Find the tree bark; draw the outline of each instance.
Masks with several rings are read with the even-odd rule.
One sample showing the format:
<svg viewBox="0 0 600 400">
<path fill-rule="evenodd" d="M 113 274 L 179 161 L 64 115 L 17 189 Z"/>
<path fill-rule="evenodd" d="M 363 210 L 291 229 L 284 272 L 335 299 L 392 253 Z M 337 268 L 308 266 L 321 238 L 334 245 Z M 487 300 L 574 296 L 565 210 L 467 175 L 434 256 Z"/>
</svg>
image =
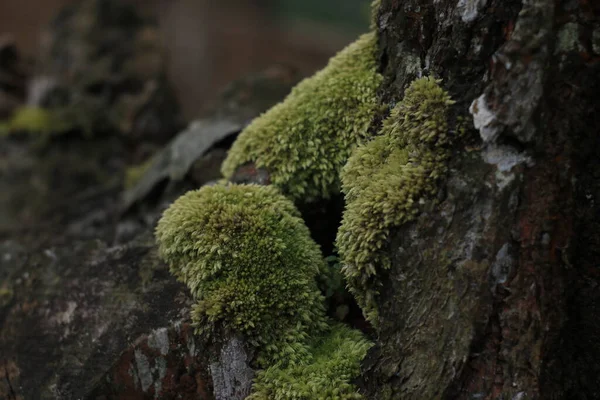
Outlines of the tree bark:
<svg viewBox="0 0 600 400">
<path fill-rule="evenodd" d="M 592 1 L 430 0 L 382 0 L 376 23 L 380 35 L 381 67 L 386 79 L 381 101 L 397 101 L 414 77 L 431 74 L 439 78 L 455 100 L 456 113 L 465 116 L 470 128 L 464 140 L 455 148 L 449 172 L 435 205 L 431 205 L 413 222 L 396 230 L 391 241 L 392 268 L 386 273 L 378 300 L 380 319 L 377 347 L 367 356 L 361 383 L 369 399 L 600 399 L 600 276 L 599 272 L 600 216 L 597 204 L 600 193 L 600 165 L 597 160 L 600 147 L 600 103 L 595 99 L 600 87 L 600 3 Z"/>
</svg>

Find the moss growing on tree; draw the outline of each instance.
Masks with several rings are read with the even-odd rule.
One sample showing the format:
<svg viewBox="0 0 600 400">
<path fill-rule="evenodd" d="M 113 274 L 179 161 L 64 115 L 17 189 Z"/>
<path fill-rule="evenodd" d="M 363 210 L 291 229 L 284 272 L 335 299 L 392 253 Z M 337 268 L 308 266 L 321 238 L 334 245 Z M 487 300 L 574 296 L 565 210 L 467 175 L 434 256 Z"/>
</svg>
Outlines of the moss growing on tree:
<svg viewBox="0 0 600 400">
<path fill-rule="evenodd" d="M 372 343 L 366 340 L 360 332 L 341 324 L 335 324 L 327 334 L 315 340 L 311 347 L 310 358 L 305 362 L 283 368 L 276 365 L 259 372 L 253 389 L 253 393 L 247 400 L 285 400 L 294 399 L 303 400 L 326 399 L 363 399 L 351 381 L 360 374 L 360 362 L 365 356 Z"/>
<path fill-rule="evenodd" d="M 293 362 L 295 358 L 308 353 L 304 343 L 309 333 L 324 331 L 326 323 L 322 296 L 317 288 L 315 278 L 323 262 L 318 246 L 312 240 L 294 205 L 274 188 L 255 185 L 216 185 L 189 192 L 178 199 L 164 214 L 156 229 L 160 254 L 168 263 L 173 274 L 187 284 L 197 302 L 193 309 L 194 322 L 199 334 L 210 334 L 211 328 L 220 325 L 233 332 L 241 332 L 254 344 L 263 350 L 261 359 L 266 358 L 262 365 L 288 359 Z"/>
<path fill-rule="evenodd" d="M 368 129 L 377 107 L 376 91 L 383 79 L 377 72 L 376 52 L 377 46 L 377 35 L 373 32 L 364 35 L 333 58 L 324 69 L 297 85 L 286 99 L 255 120 L 240 134 L 223 165 L 222 172 L 229 179 L 240 166 L 250 162 L 269 171 L 272 183 L 293 199 L 308 202 L 321 198 L 326 198 L 339 191 L 339 173 L 353 149 L 368 138 Z"/>
<path fill-rule="evenodd" d="M 373 323 L 378 322 L 375 301 L 378 285 L 377 278 L 378 268 L 389 268 L 386 246 L 390 230 L 413 219 L 418 211 L 418 205 L 436 192 L 436 180 L 446 171 L 446 161 L 449 155 L 448 146 L 451 140 L 448 124 L 448 113 L 453 102 L 435 79 L 429 77 L 415 80 L 406 91 L 404 98 L 392 111 L 390 115 L 384 122 L 379 136 L 356 150 L 349 159 L 341 174 L 342 188 L 346 198 L 346 207 L 337 237 L 337 245 L 344 265 L 343 270 L 351 292 L 354 294 L 366 317 Z"/>
<path fill-rule="evenodd" d="M 257 351 L 256 364 L 265 371 L 259 373 L 256 384 L 256 398 L 283 398 L 314 399 L 304 393 L 333 393 L 338 386 L 337 399 L 356 398 L 356 389 L 348 382 L 358 375 L 359 364 L 370 344 L 359 333 L 333 324 L 326 318 L 323 297 L 317 287 L 316 276 L 323 268 L 324 262 L 318 246 L 312 239 L 294 204 L 273 186 L 241 185 L 228 184 L 205 187 L 182 196 L 165 212 L 156 229 L 160 255 L 169 264 L 171 272 L 188 286 L 196 301 L 191 314 L 197 333 L 206 340 L 213 339 L 215 330 L 242 334 Z M 293 393 L 290 397 L 280 397 L 282 393 Z"/>
</svg>

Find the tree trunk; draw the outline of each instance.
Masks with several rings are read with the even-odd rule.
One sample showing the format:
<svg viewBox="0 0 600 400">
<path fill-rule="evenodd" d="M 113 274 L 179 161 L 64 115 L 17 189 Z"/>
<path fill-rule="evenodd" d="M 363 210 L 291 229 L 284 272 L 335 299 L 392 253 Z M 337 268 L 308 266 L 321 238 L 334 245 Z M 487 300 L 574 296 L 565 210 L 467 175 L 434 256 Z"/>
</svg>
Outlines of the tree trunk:
<svg viewBox="0 0 600 400">
<path fill-rule="evenodd" d="M 398 229 L 392 236 L 392 264 L 379 295 L 380 323 L 377 348 L 368 355 L 361 383 L 370 399 L 600 399 L 600 275 L 599 271 L 600 219 L 597 202 L 600 195 L 600 134 L 600 103 L 595 99 L 600 87 L 600 3 L 593 1 L 433 0 L 383 0 L 375 22 L 380 35 L 381 67 L 386 79 L 382 96 L 385 103 L 400 99 L 405 88 L 418 75 L 433 75 L 443 79 L 442 84 L 456 101 L 457 112 L 465 116 L 471 128 L 462 143 L 456 147 L 438 204 L 430 207 L 413 222 Z"/>
</svg>

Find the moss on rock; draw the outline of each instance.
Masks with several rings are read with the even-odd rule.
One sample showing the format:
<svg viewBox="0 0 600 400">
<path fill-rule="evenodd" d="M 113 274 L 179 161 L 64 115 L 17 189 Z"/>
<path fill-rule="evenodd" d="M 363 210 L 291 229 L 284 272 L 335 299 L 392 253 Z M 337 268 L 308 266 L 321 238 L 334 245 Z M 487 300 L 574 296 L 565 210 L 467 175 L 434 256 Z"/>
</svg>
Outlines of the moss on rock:
<svg viewBox="0 0 600 400">
<path fill-rule="evenodd" d="M 377 276 L 378 269 L 390 267 L 386 246 L 390 229 L 412 220 L 419 211 L 418 205 L 435 193 L 437 180 L 446 170 L 446 161 L 449 155 L 448 146 L 451 140 L 448 124 L 448 113 L 453 102 L 435 79 L 428 77 L 415 80 L 406 91 L 404 98 L 391 112 L 390 116 L 385 120 L 379 136 L 356 150 L 349 159 L 341 175 L 342 187 L 346 200 L 346 207 L 337 237 L 337 244 L 343 264 L 343 268 L 350 290 L 355 296 L 367 319 L 376 324 L 377 314 L 375 299 L 378 287 Z"/>
<path fill-rule="evenodd" d="M 192 320 L 198 334 L 205 340 L 215 339 L 214 333 L 223 329 L 233 334 L 241 333 L 257 351 L 256 365 L 264 370 L 258 373 L 254 398 L 284 398 L 311 399 L 315 390 L 326 398 L 352 399 L 358 396 L 350 380 L 358 376 L 360 362 L 370 345 L 361 333 L 332 323 L 325 315 L 324 299 L 317 287 L 316 276 L 323 269 L 325 261 L 293 203 L 274 186 L 219 184 L 189 192 L 180 198 L 165 212 L 156 229 L 160 255 L 169 264 L 171 272 L 187 285 L 196 301 L 192 311 Z"/>
<path fill-rule="evenodd" d="M 234 144 L 222 168 L 224 176 L 230 179 L 239 167 L 252 162 L 259 168 L 264 168 L 269 171 L 272 183 L 293 199 L 308 202 L 321 198 L 327 198 L 339 191 L 339 173 L 353 149 L 368 138 L 368 129 L 377 108 L 376 91 L 382 80 L 376 69 L 376 64 L 377 35 L 373 32 L 364 35 L 333 58 L 325 68 L 296 86 L 285 100 L 252 122 L 240 135 Z"/>
<path fill-rule="evenodd" d="M 294 205 L 274 188 L 255 185 L 216 185 L 189 192 L 181 197 L 165 212 L 156 229 L 160 253 L 170 266 L 172 273 L 187 284 L 197 302 L 192 313 L 195 326 L 200 334 L 209 334 L 212 327 L 220 325 L 233 332 L 241 332 L 262 351 L 260 359 L 262 365 L 275 361 L 287 360 L 293 362 L 308 353 L 304 340 L 310 332 L 324 331 L 326 325 L 323 299 L 317 288 L 315 278 L 323 262 L 318 246 L 312 240 Z"/>
</svg>

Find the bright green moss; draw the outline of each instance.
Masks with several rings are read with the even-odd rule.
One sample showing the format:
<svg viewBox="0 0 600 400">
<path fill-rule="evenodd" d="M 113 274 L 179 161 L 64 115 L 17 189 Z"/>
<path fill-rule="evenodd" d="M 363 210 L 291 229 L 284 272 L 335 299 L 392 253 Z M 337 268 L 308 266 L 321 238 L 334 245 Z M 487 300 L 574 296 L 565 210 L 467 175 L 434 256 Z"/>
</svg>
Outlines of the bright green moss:
<svg viewBox="0 0 600 400">
<path fill-rule="evenodd" d="M 222 168 L 225 177 L 230 178 L 240 166 L 250 162 L 269 171 L 272 183 L 293 199 L 308 202 L 320 198 L 326 198 L 339 191 L 339 172 L 354 148 L 368 137 L 368 129 L 377 107 L 376 91 L 383 79 L 377 72 L 376 52 L 377 44 L 376 33 L 369 33 L 364 35 L 333 58 L 324 69 L 297 85 L 286 99 L 252 122 L 240 135 L 234 144 Z"/>
<path fill-rule="evenodd" d="M 355 151 L 349 159 L 342 173 L 342 189 L 346 197 L 346 207 L 337 237 L 337 245 L 344 265 L 343 270 L 351 292 L 355 295 L 366 316 L 371 322 L 376 323 L 377 317 L 375 302 L 378 287 L 377 269 L 389 267 L 387 243 L 390 229 L 413 219 L 418 211 L 418 205 L 436 191 L 436 181 L 445 171 L 446 161 L 449 155 L 448 115 L 452 100 L 433 78 L 422 78 L 414 81 L 406 91 L 404 99 L 393 109 L 390 115 L 384 122 L 380 135 Z"/>
<path fill-rule="evenodd" d="M 360 332 L 349 328 L 341 324 L 335 324 L 325 336 L 317 340 L 311 348 L 310 361 L 283 368 L 274 366 L 259 372 L 253 389 L 253 393 L 247 400 L 287 400 L 291 399 L 304 400 L 331 399 L 361 399 L 362 397 L 350 382 L 360 374 L 360 362 L 365 356 L 372 343 L 366 340 Z"/>
<path fill-rule="evenodd" d="M 171 272 L 189 287 L 196 303 L 192 311 L 192 320 L 198 334 L 207 341 L 214 338 L 215 329 L 224 329 L 232 333 L 242 333 L 257 350 L 256 364 L 262 369 L 255 383 L 255 399 L 315 399 L 314 390 L 326 399 L 353 399 L 359 397 L 350 381 L 359 375 L 359 364 L 370 345 L 360 332 L 332 323 L 325 315 L 324 299 L 317 287 L 316 277 L 324 268 L 325 261 L 293 203 L 272 186 L 220 184 L 185 193 L 166 211 L 155 229 L 160 255 L 169 264 Z"/>
<path fill-rule="evenodd" d="M 273 187 L 250 185 L 216 185 L 189 192 L 181 197 L 165 212 L 156 229 L 160 253 L 170 266 L 171 272 L 188 285 L 197 303 L 193 309 L 192 318 L 199 334 L 211 334 L 210 329 L 218 324 L 231 331 L 243 333 L 253 344 L 263 350 L 259 361 L 263 365 L 282 360 L 294 362 L 309 354 L 304 339 L 311 333 L 323 331 L 326 326 L 323 298 L 317 288 L 315 278 L 323 262 L 318 245 L 314 242 L 293 204 Z"/>
</svg>

